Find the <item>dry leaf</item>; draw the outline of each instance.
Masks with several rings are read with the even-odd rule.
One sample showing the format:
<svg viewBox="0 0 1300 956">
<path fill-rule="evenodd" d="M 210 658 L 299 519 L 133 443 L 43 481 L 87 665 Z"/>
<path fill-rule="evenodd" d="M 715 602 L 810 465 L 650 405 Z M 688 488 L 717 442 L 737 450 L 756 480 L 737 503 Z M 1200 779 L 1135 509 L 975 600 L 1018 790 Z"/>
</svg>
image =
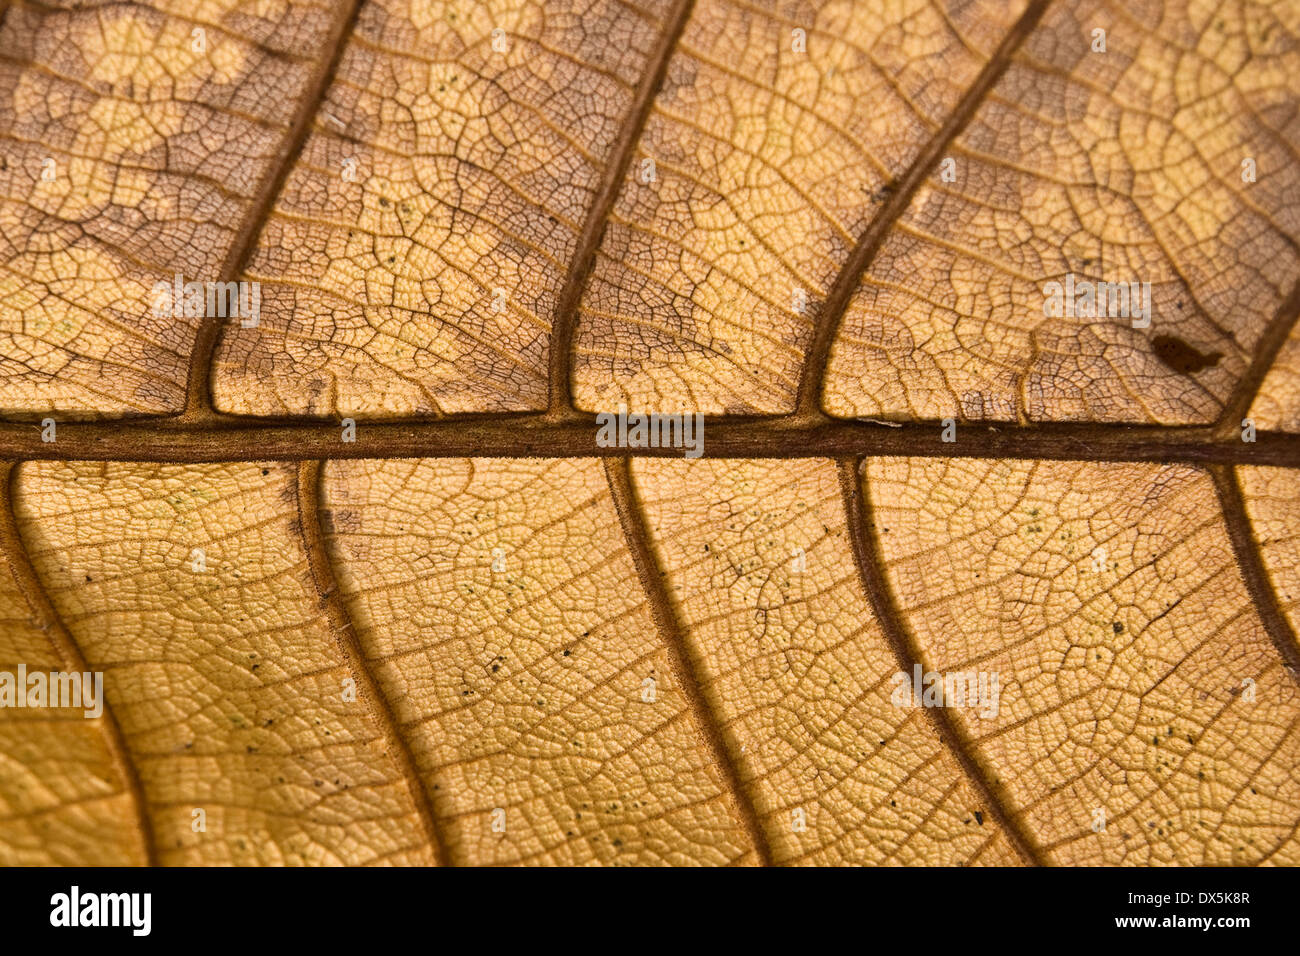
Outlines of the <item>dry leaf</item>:
<svg viewBox="0 0 1300 956">
<path fill-rule="evenodd" d="M 1154 3 L 582 0 L 125 3 L 87 7 L 18 1 L 0 6 L 0 409 L 4 475 L 0 533 L 0 864 L 1300 864 L 1300 206 L 1300 6 Z"/>
</svg>

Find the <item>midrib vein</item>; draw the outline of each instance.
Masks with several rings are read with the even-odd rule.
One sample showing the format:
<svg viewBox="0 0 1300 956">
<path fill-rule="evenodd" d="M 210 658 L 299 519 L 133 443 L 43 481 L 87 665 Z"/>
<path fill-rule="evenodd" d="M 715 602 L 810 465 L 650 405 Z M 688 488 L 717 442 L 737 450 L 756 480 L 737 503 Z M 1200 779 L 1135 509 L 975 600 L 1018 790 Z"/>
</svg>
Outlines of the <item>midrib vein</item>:
<svg viewBox="0 0 1300 956">
<path fill-rule="evenodd" d="M 548 414 L 554 418 L 564 418 L 574 413 L 571 389 L 572 345 L 580 302 L 611 210 L 618 197 L 675 49 L 693 8 L 694 0 L 677 0 L 666 21 L 658 42 L 648 58 L 645 70 L 609 154 L 596 194 L 588 210 L 555 310 L 549 346 L 548 389 Z"/>
<path fill-rule="evenodd" d="M 824 416 L 820 401 L 830 352 L 848 306 L 862 279 L 897 221 L 908 207 L 923 183 L 934 174 L 936 165 L 942 154 L 970 122 L 990 91 L 1008 67 L 1014 54 L 1039 22 L 1051 0 L 1031 0 L 1025 11 L 1009 31 L 938 131 L 925 145 L 894 188 L 888 200 L 868 225 L 835 279 L 819 314 L 805 358 L 796 395 L 795 415 L 811 419 Z"/>
<path fill-rule="evenodd" d="M 65 671 L 83 673 L 92 671 L 76 641 L 61 619 L 29 556 L 18 528 L 14 505 L 18 466 L 7 462 L 0 465 L 0 548 L 7 561 L 19 590 L 29 607 L 40 630 L 44 633 L 59 656 Z M 150 866 L 158 865 L 157 848 L 146 795 L 140 775 L 112 706 L 107 699 L 106 687 L 100 724 L 109 754 L 132 806 L 146 864 Z"/>
<path fill-rule="evenodd" d="M 642 510 L 632 483 L 629 461 L 609 460 L 605 465 L 607 479 L 618 518 L 652 616 L 661 634 L 677 686 L 683 695 L 704 749 L 721 775 L 725 796 L 736 818 L 745 830 L 760 864 L 767 867 L 773 864 L 772 850 L 752 800 L 740 777 L 738 769 L 724 738 L 723 731 L 714 707 L 707 700 L 688 646 L 686 630 L 664 583 L 664 574 L 656 558 Z"/>
<path fill-rule="evenodd" d="M 885 574 L 883 559 L 873 527 L 870 507 L 860 474 L 862 459 L 842 459 L 837 462 L 850 540 L 861 583 L 880 627 L 894 654 L 900 670 L 909 675 L 917 663 L 923 664 L 921 650 L 905 624 Z M 1005 804 L 1005 798 L 984 767 L 973 755 L 970 743 L 943 707 L 922 707 L 923 711 L 1006 837 L 1022 860 L 1031 865 L 1045 865 L 1045 854 Z"/>
<path fill-rule="evenodd" d="M 541 412 L 505 415 L 468 415 L 420 420 L 358 421 L 354 442 L 343 442 L 339 423 L 316 420 L 251 419 L 226 416 L 200 423 L 161 418 L 58 423 L 56 441 L 44 442 L 40 423 L 0 423 L 0 461 L 51 460 L 144 461 L 179 463 L 464 457 L 537 458 L 612 457 L 681 457 L 683 448 L 604 447 L 598 444 L 596 416 L 582 413 L 560 422 Z M 1255 443 L 1215 436 L 1213 426 L 1159 426 L 1106 423 L 1045 423 L 1040 425 L 958 422 L 955 443 L 943 443 L 940 422 L 891 423 L 869 420 L 808 420 L 793 416 L 706 416 L 702 453 L 705 457 L 784 459 L 871 457 L 921 457 L 1208 464 L 1245 464 L 1300 468 L 1300 435 L 1259 431 Z"/>
<path fill-rule="evenodd" d="M 323 464 L 319 461 L 303 461 L 298 467 L 296 492 L 300 530 L 318 603 L 349 670 L 357 681 L 359 694 L 367 703 L 393 760 L 405 781 L 424 832 L 438 865 L 451 865 L 451 858 L 436 817 L 431 797 L 421 777 L 413 755 L 401 732 L 389 701 L 370 672 L 356 629 L 339 588 L 325 541 L 319 505 Z"/>
<path fill-rule="evenodd" d="M 250 260 L 270 212 L 299 156 L 334 77 L 364 0 L 338 0 L 335 18 L 323 46 L 326 52 L 304 90 L 301 105 L 283 139 L 279 162 L 269 164 L 223 262 L 217 280 L 223 282 L 237 282 Z M 214 417 L 211 390 L 212 365 L 226 318 L 206 317 L 201 322 L 195 336 L 188 367 L 185 408 L 181 417 L 186 420 L 205 421 Z"/>
</svg>

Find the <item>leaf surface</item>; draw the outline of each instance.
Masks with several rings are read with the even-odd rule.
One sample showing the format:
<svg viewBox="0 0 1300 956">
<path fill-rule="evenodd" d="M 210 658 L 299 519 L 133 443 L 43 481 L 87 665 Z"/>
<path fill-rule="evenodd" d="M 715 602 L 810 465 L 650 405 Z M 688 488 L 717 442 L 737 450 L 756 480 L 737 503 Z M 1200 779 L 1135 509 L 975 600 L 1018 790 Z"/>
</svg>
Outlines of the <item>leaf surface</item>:
<svg viewBox="0 0 1300 956">
<path fill-rule="evenodd" d="M 0 707 L 0 863 L 215 865 L 1248 865 L 1300 863 L 1300 258 L 1297 186 L 1300 21 L 1292 4 L 727 0 L 263 3 L 161 1 L 83 6 L 0 4 L 0 410 L 0 670 L 103 674 L 103 713 L 87 719 L 79 707 Z M 1150 282 L 1152 318 L 1044 314 L 1047 282 Z M 610 444 L 596 415 L 618 409 L 704 414 L 702 446 Z M 157 314 L 155 284 L 257 283 L 259 316 Z M 909 695 L 934 676 L 947 700 L 918 707 Z"/>
</svg>

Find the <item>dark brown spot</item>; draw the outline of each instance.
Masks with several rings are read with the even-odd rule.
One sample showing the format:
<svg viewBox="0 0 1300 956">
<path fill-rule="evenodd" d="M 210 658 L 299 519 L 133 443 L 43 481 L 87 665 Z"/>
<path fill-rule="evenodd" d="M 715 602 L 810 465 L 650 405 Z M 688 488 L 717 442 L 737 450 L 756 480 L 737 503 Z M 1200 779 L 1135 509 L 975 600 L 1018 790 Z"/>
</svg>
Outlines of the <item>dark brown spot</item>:
<svg viewBox="0 0 1300 956">
<path fill-rule="evenodd" d="M 1199 372 L 1205 368 L 1216 366 L 1223 356 L 1221 352 L 1202 354 L 1195 348 L 1177 337 L 1165 335 L 1154 337 L 1153 346 L 1155 354 L 1165 365 L 1182 374 L 1189 375 Z"/>
</svg>

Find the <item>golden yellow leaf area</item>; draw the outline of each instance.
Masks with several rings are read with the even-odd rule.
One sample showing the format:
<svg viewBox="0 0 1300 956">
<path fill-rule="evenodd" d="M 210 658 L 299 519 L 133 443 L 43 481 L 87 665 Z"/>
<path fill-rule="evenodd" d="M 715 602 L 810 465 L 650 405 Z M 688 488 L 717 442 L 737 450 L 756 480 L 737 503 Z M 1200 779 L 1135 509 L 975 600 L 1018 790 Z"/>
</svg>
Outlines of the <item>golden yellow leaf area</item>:
<svg viewBox="0 0 1300 956">
<path fill-rule="evenodd" d="M 1300 485 L 1293 471 L 1274 468 L 1242 468 L 1239 473 L 1246 509 L 1254 527 L 1259 547 L 1277 597 L 1277 604 L 1287 616 L 1293 629 L 1300 629 Z"/>
<path fill-rule="evenodd" d="M 1070 419 L 1186 424 L 1214 420 L 1253 357 L 1268 321 L 1291 289 L 1300 261 L 1294 199 L 1300 181 L 1294 108 L 1300 56 L 1300 6 L 1287 2 L 1262 5 L 1238 16 L 1216 3 L 1161 4 L 1054 3 L 1011 61 L 1005 75 L 947 151 L 959 172 L 955 182 L 934 181 L 919 191 L 861 281 L 831 355 L 825 405 L 833 415 L 1047 421 Z M 1149 328 L 1133 327 L 1138 315 L 1044 315 L 1044 286 L 1069 276 L 1078 282 L 1149 283 Z M 1279 175 L 1244 186 L 1244 161 Z M 1094 53 L 1086 41 L 1093 29 L 1106 30 L 1106 53 Z"/>
<path fill-rule="evenodd" d="M 0 865 L 1300 865 L 1300 108 L 1300 5 L 1039 0 L 380 0 L 0 5 Z M 649 434 L 599 415 L 620 408 L 703 418 L 653 422 Z M 252 312 L 212 311 L 216 286 L 256 290 Z M 198 306 L 157 300 L 199 282 Z"/>
<path fill-rule="evenodd" d="M 581 408 L 613 408 L 622 400 L 634 407 L 670 411 L 683 407 L 717 413 L 791 410 L 817 303 L 825 297 L 846 254 L 927 138 L 941 126 L 1019 11 L 1018 3 L 955 4 L 945 10 L 925 0 L 893 4 L 887 17 L 864 15 L 860 3 L 840 0 L 830 3 L 708 4 L 688 23 L 638 147 L 634 176 L 614 207 L 583 304 L 575 346 L 575 392 Z M 803 28 L 816 57 L 795 52 L 792 32 Z"/>
<path fill-rule="evenodd" d="M 322 10 L 305 5 L 270 5 L 278 20 L 249 23 L 237 0 L 79 11 L 9 8 L 0 35 L 0 136 L 6 158 L 0 173 L 0 220 L 5 266 L 0 275 L 2 408 L 62 412 L 83 416 L 172 411 L 184 403 L 187 363 L 198 320 L 153 314 L 151 292 L 158 279 L 208 280 L 222 267 L 249 199 L 272 164 L 311 65 L 285 57 L 288 49 L 320 52 Z"/>
<path fill-rule="evenodd" d="M 82 708 L 6 711 L 0 721 L 0 751 L 3 755 L 0 837 L 0 855 L 6 865 L 66 865 L 137 864 L 145 861 L 138 835 L 132 832 L 135 814 L 98 722 L 85 719 Z M 0 579 L 0 668 L 13 674 L 21 662 L 32 672 L 70 670 L 75 667 L 31 620 L 32 612 L 8 568 Z"/>
<path fill-rule="evenodd" d="M 994 822 L 975 819 L 981 804 L 919 708 L 898 708 L 892 702 L 898 664 L 863 594 L 855 570 L 835 469 L 828 461 L 802 465 L 713 461 L 689 465 L 654 461 L 635 466 L 645 509 L 707 693 L 718 715 L 780 862 L 823 864 L 868 863 L 940 864 L 1014 861 Z M 792 827 L 794 811 L 802 811 L 807 829 Z"/>
<path fill-rule="evenodd" d="M 655 2 L 639 8 L 614 0 L 590 3 L 558 16 L 543 3 L 416 3 L 383 1 L 364 5 L 313 129 L 268 218 L 246 273 L 264 287 L 263 326 L 231 331 L 217 356 L 213 385 L 217 408 L 243 414 L 398 414 L 530 409 L 546 406 L 547 332 L 582 223 L 659 26 Z M 503 52 L 493 47 L 493 30 L 509 32 Z"/>
<path fill-rule="evenodd" d="M 317 600 L 303 543 L 294 530 L 299 520 L 295 471 L 283 465 L 155 466 L 48 463 L 21 475 L 13 502 L 34 564 L 59 617 L 93 669 L 101 672 L 137 776 L 162 864 L 427 862 L 431 859 L 406 782 L 386 752 L 374 718 L 343 700 L 349 667 Z M 192 831 L 192 808 L 206 810 L 207 833 Z M 136 853 L 130 844 L 97 852 Z"/>
<path fill-rule="evenodd" d="M 1211 480 L 1191 469 L 1141 465 L 897 461 L 873 463 L 867 474 L 887 576 L 929 666 L 939 671 L 979 669 L 1002 674 L 1002 706 L 992 720 L 973 718 L 968 710 L 953 711 L 976 752 L 995 771 L 1023 825 L 1051 860 L 1064 863 L 1213 864 L 1296 863 L 1300 858 L 1294 823 L 1300 796 L 1300 693 L 1252 610 L 1219 515 Z M 1093 832 L 1094 809 L 1106 811 L 1105 831 Z"/>
<path fill-rule="evenodd" d="M 1263 382 L 1258 396 L 1250 409 L 1251 418 L 1262 428 L 1270 428 L 1300 433 L 1300 327 L 1294 329 L 1281 350 Z"/>
<path fill-rule="evenodd" d="M 328 466 L 321 500 L 332 513 L 331 545 L 342 591 L 360 633 L 367 664 L 391 695 L 437 817 L 444 820 L 449 857 L 457 863 L 730 862 L 754 855 L 728 808 L 717 773 L 696 741 L 701 731 L 686 705 L 639 586 L 600 462 L 441 461 L 343 462 Z M 493 833 L 493 810 L 505 831 Z"/>
</svg>

